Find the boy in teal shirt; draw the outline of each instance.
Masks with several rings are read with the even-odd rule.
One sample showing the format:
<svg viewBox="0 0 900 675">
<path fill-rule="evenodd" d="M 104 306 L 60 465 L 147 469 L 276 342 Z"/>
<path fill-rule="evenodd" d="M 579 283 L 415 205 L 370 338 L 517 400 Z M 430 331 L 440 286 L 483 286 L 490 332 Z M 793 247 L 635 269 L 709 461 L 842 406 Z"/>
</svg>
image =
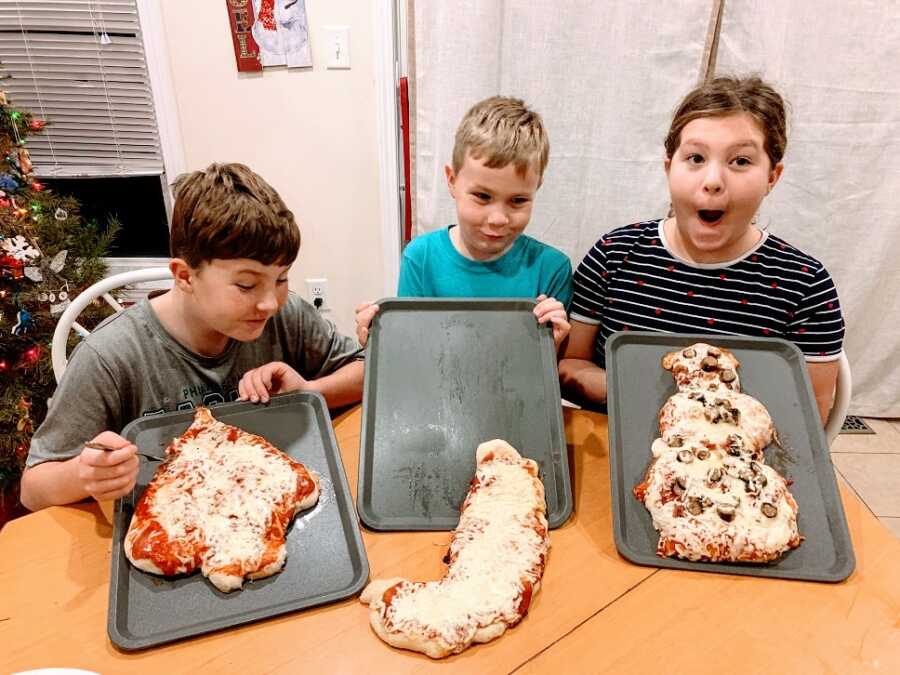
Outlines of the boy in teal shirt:
<svg viewBox="0 0 900 675">
<path fill-rule="evenodd" d="M 415 238 L 404 250 L 397 294 L 402 297 L 536 297 L 538 301 L 534 311 L 539 323 L 551 323 L 557 347 L 570 332 L 565 309 L 572 299 L 572 274 L 570 261 L 565 254 L 522 233 L 530 220 L 533 202 L 549 158 L 549 143 L 540 116 L 527 108 L 520 99 L 495 96 L 476 104 L 463 118 L 456 133 L 452 164 L 445 167 L 448 188 L 456 204 L 458 224 Z M 377 305 L 365 303 L 357 307 L 357 333 L 362 344 L 366 342 L 370 323 L 378 309 Z"/>
</svg>

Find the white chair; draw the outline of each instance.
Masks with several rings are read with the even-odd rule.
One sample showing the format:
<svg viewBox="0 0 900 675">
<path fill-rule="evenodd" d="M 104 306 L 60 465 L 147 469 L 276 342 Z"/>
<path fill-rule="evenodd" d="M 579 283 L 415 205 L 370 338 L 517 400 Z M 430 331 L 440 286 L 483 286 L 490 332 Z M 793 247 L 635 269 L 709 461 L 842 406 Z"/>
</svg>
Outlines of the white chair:
<svg viewBox="0 0 900 675">
<path fill-rule="evenodd" d="M 86 337 L 90 332 L 75 321 L 87 305 L 101 296 L 117 313 L 125 310 L 109 293 L 114 289 L 141 283 L 171 279 L 171 273 L 167 267 L 157 267 L 126 272 L 110 276 L 94 284 L 82 292 L 74 299 L 63 313 L 56 326 L 52 340 L 51 358 L 55 379 L 59 382 L 67 364 L 67 346 L 69 331 L 73 329 L 82 337 Z"/>
<path fill-rule="evenodd" d="M 847 414 L 852 394 L 852 380 L 849 362 L 844 351 L 842 352 L 839 362 L 839 368 L 835 391 L 835 398 L 828 422 L 825 427 L 827 441 L 830 447 L 840 432 Z"/>
</svg>

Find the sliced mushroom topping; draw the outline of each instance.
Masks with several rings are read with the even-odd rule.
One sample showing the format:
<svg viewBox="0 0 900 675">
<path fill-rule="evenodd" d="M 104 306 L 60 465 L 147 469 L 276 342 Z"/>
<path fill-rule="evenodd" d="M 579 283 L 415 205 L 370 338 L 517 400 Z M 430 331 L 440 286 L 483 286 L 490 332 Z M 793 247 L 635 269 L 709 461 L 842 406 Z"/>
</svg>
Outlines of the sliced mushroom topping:
<svg viewBox="0 0 900 675">
<path fill-rule="evenodd" d="M 716 507 L 718 515 L 727 522 L 731 522 L 735 516 L 736 508 L 734 505 L 728 504 L 720 504 Z"/>
<path fill-rule="evenodd" d="M 676 434 L 671 436 L 670 436 L 667 442 L 667 445 L 674 448 L 683 446 L 684 440 L 682 436 Z"/>
<path fill-rule="evenodd" d="M 762 470 L 760 466 L 757 462 L 751 460 L 750 465 L 750 470 L 755 474 L 759 474 L 763 471 Z"/>
<path fill-rule="evenodd" d="M 694 400 L 698 400 L 702 403 L 705 403 L 705 397 L 704 393 L 700 391 L 695 390 L 688 393 L 688 398 Z"/>
<path fill-rule="evenodd" d="M 706 353 L 710 356 L 716 357 L 717 358 L 721 356 L 722 352 L 718 349 L 714 347 L 709 347 Z"/>
<path fill-rule="evenodd" d="M 701 447 L 696 450 L 696 455 L 699 460 L 707 460 L 710 454 L 708 449 Z"/>
<path fill-rule="evenodd" d="M 741 468 L 738 472 L 738 478 L 743 481 L 746 482 L 753 480 L 753 473 L 747 468 Z"/>
<path fill-rule="evenodd" d="M 702 499 L 702 504 L 704 508 L 708 508 L 712 506 L 713 505 L 713 501 L 707 496 L 703 496 Z"/>
<path fill-rule="evenodd" d="M 768 502 L 764 502 L 761 507 L 762 512 L 766 517 L 771 518 L 776 517 L 777 513 L 777 507 L 772 504 Z"/>
<path fill-rule="evenodd" d="M 710 372 L 715 371 L 718 367 L 718 360 L 712 356 L 708 356 L 701 359 L 700 366 L 703 371 Z"/>
<path fill-rule="evenodd" d="M 729 369 L 729 370 L 723 370 L 720 376 L 723 383 L 730 383 L 736 379 L 736 375 L 734 371 Z"/>
<path fill-rule="evenodd" d="M 687 509 L 690 514 L 696 516 L 701 514 L 703 510 L 703 507 L 700 499 L 696 497 L 692 497 L 688 499 L 687 505 Z"/>
<path fill-rule="evenodd" d="M 726 449 L 731 456 L 740 456 L 743 445 L 743 441 L 741 437 L 735 434 L 732 434 L 727 437 L 728 444 Z"/>
<path fill-rule="evenodd" d="M 696 355 L 696 351 L 692 348 L 688 348 L 684 350 L 683 349 L 682 355 L 686 358 L 694 358 Z"/>
<path fill-rule="evenodd" d="M 709 483 L 714 484 L 720 481 L 722 477 L 723 473 L 720 467 L 715 467 L 708 472 L 707 477 Z"/>
<path fill-rule="evenodd" d="M 764 473 L 761 473 L 756 476 L 755 481 L 760 488 L 767 486 L 767 479 Z"/>
<path fill-rule="evenodd" d="M 684 463 L 690 463 L 693 461 L 694 457 L 693 453 L 687 449 L 681 449 L 677 454 L 677 461 Z"/>
</svg>

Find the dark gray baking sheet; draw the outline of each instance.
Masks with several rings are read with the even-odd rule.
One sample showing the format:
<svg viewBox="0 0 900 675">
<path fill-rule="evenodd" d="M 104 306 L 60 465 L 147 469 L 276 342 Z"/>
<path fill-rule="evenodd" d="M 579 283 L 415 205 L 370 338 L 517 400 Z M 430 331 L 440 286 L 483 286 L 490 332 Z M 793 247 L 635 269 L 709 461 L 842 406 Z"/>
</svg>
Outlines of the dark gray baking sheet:
<svg viewBox="0 0 900 675">
<path fill-rule="evenodd" d="M 807 372 L 804 357 L 796 346 L 782 339 L 707 335 L 667 334 L 629 331 L 616 333 L 607 341 L 606 354 L 608 385 L 610 463 L 614 536 L 619 553 L 633 562 L 644 565 L 699 571 L 831 582 L 843 581 L 855 568 L 855 558 L 827 444 Z M 651 458 L 650 445 L 659 435 L 657 413 L 675 389 L 674 377 L 659 364 L 665 353 L 697 342 L 704 342 L 732 350 L 740 362 L 741 390 L 764 403 L 773 419 L 783 447 L 771 446 L 766 450 L 766 462 L 794 483 L 789 488 L 799 507 L 798 529 L 806 538 L 800 546 L 773 563 L 759 564 L 693 562 L 656 556 L 658 537 L 649 512 L 632 494 L 632 488 L 642 480 Z"/>
<path fill-rule="evenodd" d="M 159 463 L 142 461 L 138 484 L 133 494 L 117 502 L 114 522 L 108 619 L 108 634 L 115 645 L 126 650 L 140 649 L 346 598 L 359 592 L 368 578 L 368 563 L 346 478 L 325 401 L 318 393 L 299 392 L 273 398 L 267 406 L 240 401 L 212 407 L 215 418 L 261 436 L 286 453 L 321 475 L 320 498 L 316 506 L 297 515 L 288 531 L 286 565 L 280 573 L 260 580 L 246 582 L 243 589 L 226 594 L 217 590 L 201 573 L 170 579 L 144 573 L 130 565 L 121 546 L 131 518 L 135 497 L 139 497 Z M 133 420 L 122 432 L 143 451 L 161 456 L 172 439 L 184 432 L 193 419 L 193 409 Z"/>
<path fill-rule="evenodd" d="M 533 313 L 534 301 L 526 299 L 453 299 L 411 298 L 380 300 L 367 348 L 359 470 L 358 509 L 362 522 L 377 530 L 450 530 L 458 524 L 460 507 L 475 471 L 475 450 L 480 443 L 499 437 L 538 463 L 545 490 L 550 528 L 562 525 L 572 512 L 572 497 L 554 345 L 550 327 L 538 325 Z"/>
</svg>

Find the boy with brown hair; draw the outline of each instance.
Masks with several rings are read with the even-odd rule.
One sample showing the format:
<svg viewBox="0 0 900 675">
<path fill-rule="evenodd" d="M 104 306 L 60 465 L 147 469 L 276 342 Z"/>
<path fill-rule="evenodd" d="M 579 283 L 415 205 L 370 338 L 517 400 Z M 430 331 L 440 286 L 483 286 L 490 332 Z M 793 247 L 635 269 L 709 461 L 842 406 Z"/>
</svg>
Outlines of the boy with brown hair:
<svg viewBox="0 0 900 675">
<path fill-rule="evenodd" d="M 494 96 L 475 104 L 462 119 L 457 130 L 451 165 L 444 166 L 448 189 L 456 204 L 458 223 L 415 238 L 403 251 L 397 295 L 401 297 L 529 297 L 538 299 L 534 312 L 539 323 L 551 323 L 557 346 L 570 331 L 565 309 L 572 299 L 572 273 L 570 260 L 563 252 L 523 234 L 530 220 L 533 202 L 549 159 L 549 141 L 540 116 L 517 98 Z M 365 303 L 357 307 L 357 334 L 362 344 L 367 340 L 369 326 L 379 307 Z"/>
<path fill-rule="evenodd" d="M 116 433 L 134 418 L 246 398 L 260 400 L 250 379 L 267 363 L 270 392 L 301 389 L 320 391 L 332 408 L 360 400 L 364 370 L 356 340 L 342 336 L 310 305 L 288 292 L 287 274 L 299 251 L 300 233 L 293 216 L 275 190 L 246 166 L 239 164 L 212 164 L 205 170 L 184 175 L 177 182 L 170 240 L 173 289 L 106 320 L 73 353 L 46 418 L 33 437 L 22 480 L 21 501 L 29 510 L 74 502 L 90 496 L 102 501 L 126 495 L 134 486 L 138 472 L 137 448 Z M 293 364 L 293 379 L 284 386 L 272 364 Z M 106 451 L 83 447 L 90 440 L 117 449 Z"/>
</svg>

